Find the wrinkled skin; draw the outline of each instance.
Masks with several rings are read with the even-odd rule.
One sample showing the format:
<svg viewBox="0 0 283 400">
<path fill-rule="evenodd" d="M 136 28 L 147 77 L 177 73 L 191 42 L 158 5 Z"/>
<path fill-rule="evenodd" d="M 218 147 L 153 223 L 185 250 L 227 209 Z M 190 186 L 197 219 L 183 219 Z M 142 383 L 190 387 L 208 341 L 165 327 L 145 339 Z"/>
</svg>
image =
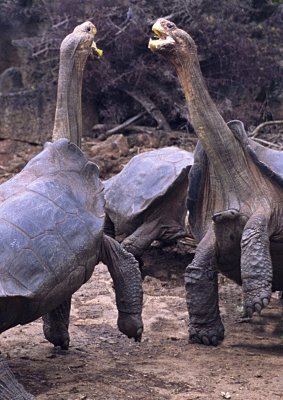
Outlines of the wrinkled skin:
<svg viewBox="0 0 283 400">
<path fill-rule="evenodd" d="M 120 173 L 104 182 L 106 203 L 105 208 L 107 216 L 105 226 L 105 232 L 117 238 L 125 249 L 134 255 L 137 259 L 141 258 L 144 251 L 154 240 L 167 241 L 173 241 L 178 238 L 186 236 L 187 232 L 185 220 L 186 216 L 186 204 L 188 185 L 188 173 L 193 162 L 193 154 L 184 150 L 174 147 L 167 147 L 146 152 L 133 157 Z"/>
<path fill-rule="evenodd" d="M 68 329 L 71 298 L 72 294 L 90 278 L 96 264 L 101 261 L 106 264 L 113 279 L 117 306 L 119 312 L 118 326 L 123 333 L 140 341 L 143 328 L 141 316 L 142 308 L 142 295 L 141 276 L 137 261 L 114 240 L 103 234 L 104 216 L 104 200 L 103 187 L 99 178 L 97 165 L 87 161 L 79 148 L 65 139 L 60 139 L 53 143 L 46 145 L 44 150 L 29 162 L 22 172 L 0 187 L 1 204 L 0 209 L 1 252 L 0 311 L 0 333 L 16 325 L 29 323 L 43 315 L 45 336 L 51 343 L 64 349 L 69 347 L 69 338 Z M 5 398 L 3 388 L 9 387 L 1 379 L 0 369 L 0 399 Z"/>
<path fill-rule="evenodd" d="M 195 154 L 195 163 L 190 173 L 188 202 L 191 229 L 195 237 L 199 242 L 194 260 L 187 268 L 185 277 L 189 318 L 190 339 L 194 342 L 202 343 L 206 345 L 217 345 L 224 338 L 224 328 L 219 314 L 217 276 L 219 271 L 243 286 L 244 307 L 246 315 L 252 316 L 254 312 L 259 312 L 268 305 L 273 290 L 280 290 L 283 286 L 283 199 L 282 170 L 277 171 L 274 165 L 267 165 L 265 157 L 259 158 L 260 151 L 249 141 L 245 138 L 245 134 L 235 134 L 235 131 L 244 131 L 241 123 L 236 121 L 233 126 L 228 126 L 222 118 L 207 91 L 199 66 L 196 46 L 192 38 L 184 31 L 177 28 L 175 24 L 164 19 L 159 19 L 152 28 L 158 38 L 150 40 L 149 46 L 151 50 L 166 57 L 175 67 L 186 97 L 192 123 L 202 146 L 198 145 Z"/>
<path fill-rule="evenodd" d="M 134 257 L 123 249 L 120 244 L 103 233 L 105 200 L 102 182 L 100 181 L 98 167 L 86 159 L 79 147 L 81 135 L 81 97 L 82 75 L 86 60 L 93 48 L 92 44 L 96 29 L 92 23 L 86 22 L 75 28 L 74 32 L 65 38 L 61 46 L 57 104 L 53 135 L 53 143 L 47 143 L 43 151 L 31 160 L 20 173 L 0 186 L 0 247 L 1 251 L 0 276 L 0 333 L 20 324 L 26 324 L 42 316 L 44 321 L 44 334 L 51 343 L 64 349 L 68 348 L 70 340 L 68 330 L 71 299 L 72 294 L 77 290 L 90 278 L 96 264 L 101 261 L 107 265 L 113 280 L 119 314 L 118 325 L 121 331 L 129 337 L 141 340 L 143 326 L 141 317 L 142 305 L 142 293 L 141 276 L 137 262 Z M 0 400 L 29 400 L 33 398 L 15 379 L 4 362 L 0 362 Z"/>
</svg>

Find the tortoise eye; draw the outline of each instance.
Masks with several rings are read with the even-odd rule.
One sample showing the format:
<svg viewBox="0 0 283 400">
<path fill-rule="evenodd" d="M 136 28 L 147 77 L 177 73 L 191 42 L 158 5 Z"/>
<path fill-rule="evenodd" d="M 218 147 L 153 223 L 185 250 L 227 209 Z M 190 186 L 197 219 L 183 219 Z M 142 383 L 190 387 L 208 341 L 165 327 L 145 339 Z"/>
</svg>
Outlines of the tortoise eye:
<svg viewBox="0 0 283 400">
<path fill-rule="evenodd" d="M 167 23 L 167 28 L 169 29 L 173 29 L 175 26 L 175 24 L 170 22 Z"/>
<path fill-rule="evenodd" d="M 87 28 L 87 31 L 91 32 L 89 31 L 91 31 L 91 27 L 89 25 Z"/>
</svg>

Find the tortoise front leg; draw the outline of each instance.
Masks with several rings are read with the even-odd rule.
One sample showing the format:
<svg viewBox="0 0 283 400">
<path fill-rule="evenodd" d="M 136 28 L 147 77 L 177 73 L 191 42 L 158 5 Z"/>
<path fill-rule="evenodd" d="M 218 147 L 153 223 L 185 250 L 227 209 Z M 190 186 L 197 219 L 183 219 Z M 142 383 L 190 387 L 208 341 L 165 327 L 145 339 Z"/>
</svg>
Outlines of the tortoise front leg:
<svg viewBox="0 0 283 400">
<path fill-rule="evenodd" d="M 156 219 L 151 221 L 147 221 L 138 228 L 129 236 L 122 241 L 122 245 L 127 251 L 135 256 L 138 261 L 144 252 L 150 245 L 155 239 L 159 237 L 161 228 L 160 227 L 159 221 Z"/>
<path fill-rule="evenodd" d="M 268 231 L 268 223 L 269 221 L 263 213 L 257 213 L 250 218 L 245 226 L 242 237 L 241 244 L 241 276 L 243 288 L 245 314 L 250 317 L 255 312 L 260 312 L 263 308 L 267 306 L 270 300 L 272 291 L 272 276 L 273 278 L 272 263 L 270 253 L 270 243 Z"/>
<path fill-rule="evenodd" d="M 68 331 L 70 314 L 71 304 L 71 297 L 69 299 L 63 302 L 60 306 L 48 313 L 42 316 L 43 322 L 43 330 L 45 338 L 51 343 L 55 346 L 60 346 L 64 350 L 68 350 L 69 346 L 70 339 Z"/>
<path fill-rule="evenodd" d="M 143 332 L 142 311 L 142 304 L 143 296 L 141 275 L 138 264 L 133 255 L 129 253 L 115 240 L 103 234 L 103 241 L 102 239 L 100 260 L 107 265 L 108 269 L 113 280 L 116 297 L 116 302 L 119 313 L 118 320 L 118 326 L 120 331 L 128 336 L 129 338 L 134 337 L 136 341 L 140 341 Z"/>
<path fill-rule="evenodd" d="M 224 337 L 224 328 L 220 316 L 218 301 L 218 278 L 216 268 L 215 243 L 215 238 L 214 234 L 210 229 L 207 233 L 198 246 L 196 252 L 193 262 L 187 267 L 185 275 L 186 293 L 187 303 L 189 314 L 189 333 L 191 342 L 201 343 L 207 345 L 217 345 Z"/>
</svg>

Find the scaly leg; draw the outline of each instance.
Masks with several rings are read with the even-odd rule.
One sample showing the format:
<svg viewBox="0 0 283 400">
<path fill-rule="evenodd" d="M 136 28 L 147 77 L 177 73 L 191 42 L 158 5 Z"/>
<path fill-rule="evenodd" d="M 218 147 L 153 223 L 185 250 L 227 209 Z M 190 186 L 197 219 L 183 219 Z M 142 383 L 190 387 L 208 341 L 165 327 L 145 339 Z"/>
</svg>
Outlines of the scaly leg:
<svg viewBox="0 0 283 400">
<path fill-rule="evenodd" d="M 0 360 L 0 400 L 35 400 L 36 398 L 32 395 L 26 392 L 23 386 L 18 382 L 13 374 L 10 369 L 8 365 L 4 360 Z"/>
<path fill-rule="evenodd" d="M 104 234 L 101 247 L 101 261 L 106 264 L 113 280 L 116 296 L 117 307 L 119 312 L 118 321 L 118 326 L 121 332 L 127 335 L 129 338 L 134 337 L 136 341 L 140 341 L 143 330 L 143 325 L 141 316 L 142 310 L 142 301 L 143 297 L 141 276 L 138 264 L 133 255 L 129 253 L 116 241 Z"/>
<path fill-rule="evenodd" d="M 189 314 L 189 332 L 191 341 L 208 345 L 217 345 L 224 337 L 224 328 L 221 321 L 218 303 L 218 286 L 216 266 L 215 247 L 215 236 L 211 229 L 207 233 L 198 246 L 196 252 L 193 262 L 186 268 L 185 279 L 187 298 L 187 302 Z"/>
<path fill-rule="evenodd" d="M 138 259 L 142 256 L 143 252 L 148 248 L 153 241 L 159 237 L 160 233 L 160 227 L 158 219 L 152 221 L 148 221 L 142 225 L 122 242 L 122 245 L 128 252 L 132 254 Z"/>
<path fill-rule="evenodd" d="M 268 231 L 268 218 L 262 213 L 256 213 L 248 221 L 244 229 L 241 242 L 241 274 L 243 289 L 245 314 L 250 317 L 255 312 L 260 312 L 263 308 L 267 306 L 270 300 L 272 291 L 272 276 L 273 278 L 272 264 L 269 247 L 270 247 L 270 243 Z"/>
<path fill-rule="evenodd" d="M 70 339 L 68 331 L 71 303 L 71 298 L 64 302 L 58 307 L 50 312 L 46 314 L 42 317 L 43 321 L 43 330 L 45 338 L 55 346 L 60 346 L 62 349 L 67 350 L 69 346 Z"/>
</svg>

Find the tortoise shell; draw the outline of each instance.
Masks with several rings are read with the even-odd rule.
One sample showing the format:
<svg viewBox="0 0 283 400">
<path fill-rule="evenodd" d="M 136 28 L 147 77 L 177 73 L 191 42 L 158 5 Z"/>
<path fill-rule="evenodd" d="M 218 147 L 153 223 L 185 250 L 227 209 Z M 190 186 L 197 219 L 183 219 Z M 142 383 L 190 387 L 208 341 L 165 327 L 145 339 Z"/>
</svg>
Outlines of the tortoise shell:
<svg viewBox="0 0 283 400">
<path fill-rule="evenodd" d="M 238 120 L 234 120 L 227 123 L 228 126 L 236 138 L 241 142 L 243 147 L 251 157 L 253 161 L 264 175 L 268 177 L 269 179 L 283 188 L 283 152 L 271 149 L 268 148 L 257 143 L 248 137 L 242 122 Z M 206 168 L 208 168 L 208 160 L 205 152 L 200 142 L 198 142 L 194 154 L 195 162 L 189 174 L 189 187 L 188 200 L 189 220 L 192 231 L 197 240 L 200 240 L 199 230 L 196 226 L 198 217 L 200 216 L 201 210 L 201 204 L 203 196 L 203 189 L 205 185 Z"/>
<path fill-rule="evenodd" d="M 271 149 L 261 145 L 253 140 L 249 138 L 245 130 L 244 125 L 240 120 L 234 120 L 227 123 L 233 134 L 234 134 L 247 150 L 254 162 L 265 176 L 266 176 L 272 181 L 277 183 L 283 188 L 283 152 L 281 151 Z"/>
<path fill-rule="evenodd" d="M 53 143 L 47 144 L 42 152 L 32 159 L 20 173 L 0 186 L 0 250 L 1 254 L 0 269 L 0 332 L 20 323 L 27 323 L 55 308 L 74 293 L 91 275 L 99 257 L 100 245 L 103 232 L 104 210 L 103 186 L 99 178 L 97 165 L 87 161 L 80 149 L 65 139 L 61 139 Z"/>
<path fill-rule="evenodd" d="M 105 209 L 107 213 L 116 226 L 130 223 L 153 204 L 158 199 L 166 195 L 178 182 L 189 170 L 193 163 L 193 154 L 187 151 L 174 147 L 168 147 L 142 153 L 133 157 L 120 173 L 104 182 L 106 204 Z"/>
</svg>

